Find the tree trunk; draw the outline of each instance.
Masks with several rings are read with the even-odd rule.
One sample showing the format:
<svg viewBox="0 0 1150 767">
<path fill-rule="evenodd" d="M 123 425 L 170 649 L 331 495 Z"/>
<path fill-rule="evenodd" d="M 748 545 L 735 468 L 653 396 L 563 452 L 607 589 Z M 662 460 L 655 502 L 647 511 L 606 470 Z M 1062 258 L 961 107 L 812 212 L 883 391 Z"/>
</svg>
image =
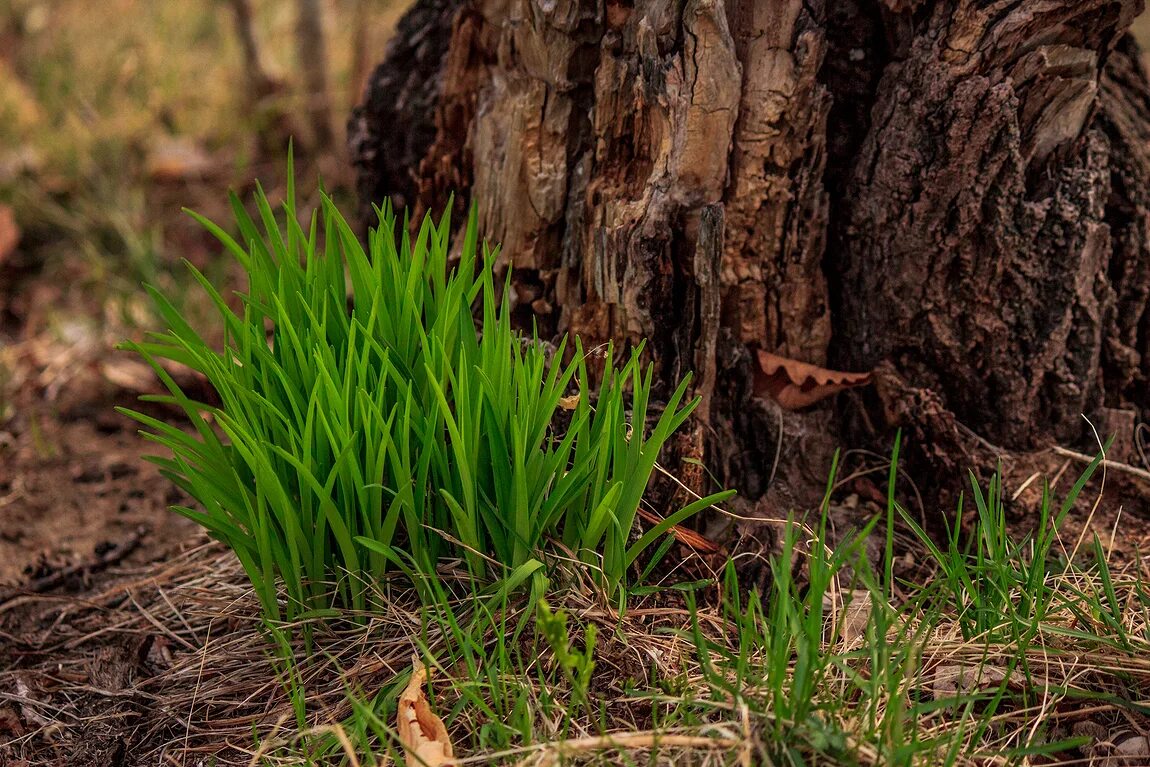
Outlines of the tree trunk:
<svg viewBox="0 0 1150 767">
<path fill-rule="evenodd" d="M 234 16 L 236 32 L 243 58 L 248 100 L 252 105 L 282 89 L 282 84 L 277 82 L 268 72 L 263 62 L 263 57 L 255 33 L 255 27 L 250 0 L 229 0 Z"/>
<path fill-rule="evenodd" d="M 888 438 L 891 426 L 907 428 L 922 460 L 959 467 L 986 444 L 1020 450 L 1083 437 L 1086 416 L 1129 422 L 1150 415 L 1150 93 L 1137 48 L 1125 34 L 1142 0 L 685 0 L 553 0 L 420 0 L 407 15 L 348 130 L 364 198 L 435 210 L 454 192 L 459 208 L 475 200 L 484 234 L 510 258 L 518 310 L 549 332 L 573 332 L 593 340 L 647 338 L 663 382 L 696 371 L 704 425 L 682 445 L 751 497 L 762 496 L 776 471 L 778 443 L 800 454 L 824 454 L 791 437 Z M 756 396 L 751 381 L 756 349 L 824 367 L 878 372 L 875 390 L 832 409 L 782 416 L 775 405 Z"/>
<path fill-rule="evenodd" d="M 296 42 L 298 63 L 302 71 L 302 80 L 305 96 L 305 110 L 310 123 L 314 151 L 318 154 L 330 149 L 334 141 L 327 73 L 328 59 L 323 20 L 323 10 L 320 0 L 297 0 Z"/>
</svg>

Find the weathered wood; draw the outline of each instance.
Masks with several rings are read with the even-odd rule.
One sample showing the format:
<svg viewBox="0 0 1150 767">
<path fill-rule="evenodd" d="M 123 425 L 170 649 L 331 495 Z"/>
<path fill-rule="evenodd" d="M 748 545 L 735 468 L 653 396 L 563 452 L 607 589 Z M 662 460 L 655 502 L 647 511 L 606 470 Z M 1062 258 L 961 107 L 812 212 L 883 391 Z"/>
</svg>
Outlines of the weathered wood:
<svg viewBox="0 0 1150 767">
<path fill-rule="evenodd" d="M 831 410 L 785 416 L 750 396 L 752 349 L 845 369 L 881 369 L 880 408 L 847 423 L 893 426 L 958 451 L 969 433 L 1012 449 L 1081 437 L 1083 413 L 1150 411 L 1146 385 L 1150 370 L 1150 98 L 1135 48 L 1124 35 L 1142 0 L 635 0 L 468 0 L 422 0 L 412 9 L 353 122 L 353 149 L 367 198 L 438 208 L 451 190 L 478 205 L 484 235 L 501 243 L 512 268 L 517 310 L 548 332 L 572 331 L 592 340 L 647 340 L 665 383 L 694 368 L 705 403 L 705 426 L 680 445 L 681 453 L 701 453 L 729 480 L 754 497 L 768 488 L 780 421 L 786 435 L 834 433 Z"/>
<path fill-rule="evenodd" d="M 357 184 L 365 221 L 370 217 L 370 204 L 390 198 L 400 210 L 414 203 L 416 196 L 416 174 L 436 134 L 436 105 L 440 92 L 445 56 L 452 33 L 452 24 L 462 5 L 462 0 L 419 0 L 402 19 L 388 45 L 383 61 L 372 74 L 363 103 L 354 109 L 347 127 L 350 158 L 357 172 Z"/>
<path fill-rule="evenodd" d="M 731 5 L 732 27 L 736 32 L 736 48 L 743 70 L 739 115 L 730 165 L 730 183 L 724 196 L 730 233 L 724 260 L 725 300 L 741 341 L 815 364 L 825 364 L 832 329 L 828 294 L 822 267 L 828 224 L 828 196 L 824 183 L 827 119 L 832 100 L 829 90 L 819 79 L 827 48 L 823 2 L 808 2 L 738 0 Z"/>
<path fill-rule="evenodd" d="M 1150 113 L 1150 83 L 1143 65 L 1142 53 L 1129 37 L 1124 37 L 1108 60 L 1101 77 L 1101 105 L 1096 127 L 1106 135 L 1110 145 L 1110 188 L 1106 206 L 1106 223 L 1110 230 L 1110 256 L 1106 275 L 1113 294 L 1104 319 L 1101 375 L 1101 386 L 1107 407 L 1128 409 L 1132 404 L 1141 410 L 1137 414 L 1143 423 L 1150 419 L 1150 277 Z"/>
</svg>

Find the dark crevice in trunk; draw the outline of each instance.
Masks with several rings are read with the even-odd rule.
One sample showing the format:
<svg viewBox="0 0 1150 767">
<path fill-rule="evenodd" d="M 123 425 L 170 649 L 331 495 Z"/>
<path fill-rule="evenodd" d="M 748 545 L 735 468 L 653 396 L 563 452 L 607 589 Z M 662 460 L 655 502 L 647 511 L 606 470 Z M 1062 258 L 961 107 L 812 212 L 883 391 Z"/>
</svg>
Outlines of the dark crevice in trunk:
<svg viewBox="0 0 1150 767">
<path fill-rule="evenodd" d="M 436 136 L 436 108 L 442 88 L 442 75 L 454 20 L 465 0 L 423 0 L 404 15 L 386 49 L 383 60 L 375 69 L 367 85 L 363 103 L 354 109 L 348 123 L 348 144 L 351 161 L 357 172 L 359 198 L 362 206 L 361 219 L 370 220 L 370 205 L 389 199 L 399 209 L 414 205 L 418 188 L 415 174 Z"/>
<path fill-rule="evenodd" d="M 604 30 L 597 3 L 589 2 L 582 5 L 582 15 L 573 34 L 580 44 L 569 60 L 566 76 L 571 87 L 564 95 L 572 104 L 568 127 L 566 147 L 566 164 L 568 171 L 565 191 L 564 214 L 551 225 L 548 236 L 553 243 L 550 249 L 551 256 L 540 279 L 546 284 L 546 315 L 539 317 L 541 330 L 556 337 L 566 331 L 562 317 L 557 287 L 572 281 L 580 285 L 578 255 L 584 244 L 587 183 L 594 171 L 594 131 L 591 119 L 595 99 L 594 80 L 604 47 L 608 45 L 610 32 Z M 577 298 L 586 299 L 585 291 Z"/>
<path fill-rule="evenodd" d="M 818 79 L 829 91 L 833 99 L 827 121 L 826 134 L 827 159 L 823 180 L 829 199 L 826 246 L 823 261 L 832 320 L 838 316 L 842 301 L 842 279 L 841 254 L 849 216 L 848 188 L 862 144 L 870 129 L 876 91 L 890 55 L 887 29 L 878 0 L 842 0 L 828 4 L 826 34 L 828 50 Z M 829 360 L 832 367 L 843 363 L 836 353 L 836 337 L 832 336 Z"/>
<path fill-rule="evenodd" d="M 1107 275 L 1114 292 L 1111 312 L 1106 322 L 1108 341 L 1102 350 L 1102 369 L 1106 407 L 1116 409 L 1134 407 L 1144 422 L 1150 415 L 1150 302 L 1150 260 L 1145 256 L 1150 247 L 1150 224 L 1145 213 L 1150 207 L 1150 192 L 1146 177 L 1150 167 L 1150 87 L 1140 51 L 1130 36 L 1119 42 L 1108 61 L 1101 80 L 1102 106 L 1097 123 L 1111 142 L 1110 192 L 1105 207 L 1105 221 L 1110 230 L 1112 249 Z"/>
</svg>

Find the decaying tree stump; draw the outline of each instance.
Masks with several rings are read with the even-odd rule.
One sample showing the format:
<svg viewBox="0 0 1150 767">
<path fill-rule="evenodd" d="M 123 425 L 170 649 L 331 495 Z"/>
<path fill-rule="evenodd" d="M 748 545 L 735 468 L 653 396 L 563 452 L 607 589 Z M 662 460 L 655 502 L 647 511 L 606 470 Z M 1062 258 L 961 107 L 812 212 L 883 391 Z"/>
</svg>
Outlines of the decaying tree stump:
<svg viewBox="0 0 1150 767">
<path fill-rule="evenodd" d="M 573 332 L 594 340 L 647 338 L 663 381 L 696 370 L 706 426 L 685 450 L 708 448 L 707 462 L 752 498 L 765 493 L 775 461 L 779 414 L 753 394 L 751 371 L 757 349 L 821 366 L 879 373 L 878 387 L 833 418 L 827 407 L 783 422 L 788 435 L 865 427 L 886 440 L 896 424 L 946 462 L 962 465 L 964 444 L 1023 449 L 1082 439 L 1087 415 L 1150 416 L 1150 87 L 1128 30 L 1142 0 L 606 0 L 419 0 L 404 20 L 351 123 L 351 144 L 364 198 L 435 210 L 454 192 L 461 207 L 475 200 L 485 236 L 500 243 L 512 264 L 516 305 L 548 332 Z"/>
</svg>

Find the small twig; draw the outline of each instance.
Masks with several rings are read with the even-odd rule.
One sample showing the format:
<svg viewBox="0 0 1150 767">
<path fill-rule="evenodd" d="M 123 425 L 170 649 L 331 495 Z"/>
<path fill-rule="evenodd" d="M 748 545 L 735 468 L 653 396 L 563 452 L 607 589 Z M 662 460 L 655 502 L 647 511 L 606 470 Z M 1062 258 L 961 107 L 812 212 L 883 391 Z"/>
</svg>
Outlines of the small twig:
<svg viewBox="0 0 1150 767">
<path fill-rule="evenodd" d="M 59 586 L 72 577 L 82 574 L 89 574 L 101 571 L 127 557 L 138 547 L 147 530 L 141 525 L 130 536 L 91 561 L 79 563 L 62 568 L 51 574 L 34 580 L 25 586 L 18 587 L 0 595 L 0 606 L 21 595 L 43 593 Z"/>
<path fill-rule="evenodd" d="M 1017 501 L 1022 494 L 1033 482 L 1041 477 L 1040 472 L 1034 472 L 1021 484 L 1011 497 L 1011 501 Z"/>
<path fill-rule="evenodd" d="M 990 442 L 971 428 L 956 420 L 956 428 L 981 446 L 999 458 L 1006 455 L 1007 451 L 1000 447 Z"/>
<path fill-rule="evenodd" d="M 542 758 L 546 764 L 549 758 L 606 750 L 626 750 L 665 747 L 696 749 L 712 749 L 733 750 L 741 745 L 740 739 L 732 737 L 713 737 L 676 734 L 664 734 L 653 731 L 642 731 L 585 737 L 540 744 L 530 747 L 465 759 L 457 759 L 452 762 L 457 765 L 477 761 L 487 761 L 494 757 L 534 751 L 521 761 L 521 765 Z"/>
<path fill-rule="evenodd" d="M 1139 478 L 1150 483 L 1150 472 L 1131 465 L 1104 458 L 1100 463 L 1107 468 Z M 1096 456 L 1081 453 L 1058 446 L 1050 448 L 1055 454 L 1087 463 L 1094 461 Z"/>
</svg>

